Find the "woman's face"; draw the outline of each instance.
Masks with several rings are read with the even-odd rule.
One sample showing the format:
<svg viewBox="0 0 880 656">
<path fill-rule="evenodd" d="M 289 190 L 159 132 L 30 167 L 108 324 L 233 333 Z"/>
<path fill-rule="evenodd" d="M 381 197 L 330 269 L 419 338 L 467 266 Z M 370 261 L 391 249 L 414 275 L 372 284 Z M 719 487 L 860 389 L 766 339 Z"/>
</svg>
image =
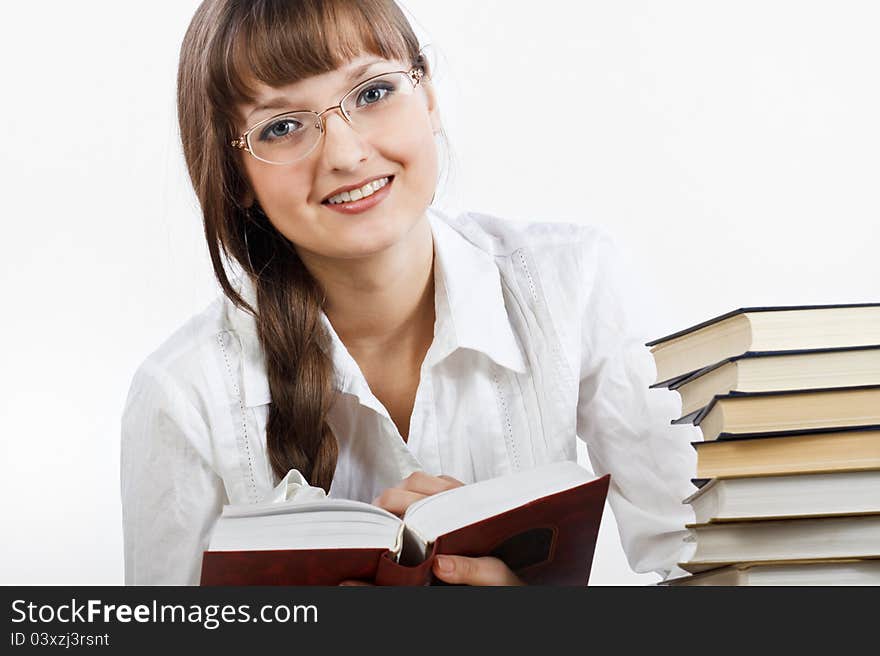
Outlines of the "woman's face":
<svg viewBox="0 0 880 656">
<path fill-rule="evenodd" d="M 336 110 L 324 113 L 325 131 L 322 142 L 304 159 L 282 165 L 265 163 L 240 150 L 243 168 L 257 201 L 276 229 L 292 242 L 303 255 L 311 254 L 326 258 L 361 258 L 380 252 L 401 240 L 422 218 L 434 195 L 438 171 L 437 149 L 434 135 L 440 125 L 436 100 L 429 82 L 423 80 L 406 100 L 404 121 L 393 121 L 386 129 L 358 131 Z M 319 112 L 338 103 L 350 89 L 370 77 L 394 71 L 407 71 L 411 67 L 402 61 L 390 61 L 366 54 L 331 72 L 315 76 L 281 88 L 258 85 L 255 102 L 238 107 L 242 131 L 265 119 L 286 111 L 307 109 Z M 354 213 L 334 209 L 327 200 L 339 190 L 386 177 L 392 179 L 388 185 L 375 193 L 377 203 L 365 210 Z M 350 76 L 366 65 L 354 79 Z"/>
</svg>

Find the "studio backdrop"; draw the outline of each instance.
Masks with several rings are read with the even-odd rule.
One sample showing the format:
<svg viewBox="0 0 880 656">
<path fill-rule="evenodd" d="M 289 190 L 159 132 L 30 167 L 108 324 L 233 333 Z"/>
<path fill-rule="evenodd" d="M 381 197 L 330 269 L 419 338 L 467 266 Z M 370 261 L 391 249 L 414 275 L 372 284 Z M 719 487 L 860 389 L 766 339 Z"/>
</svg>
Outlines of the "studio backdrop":
<svg viewBox="0 0 880 656">
<path fill-rule="evenodd" d="M 880 5 L 869 0 L 620 1 L 406 0 L 404 5 L 424 42 L 430 43 L 441 112 L 452 145 L 436 205 L 451 212 L 474 210 L 522 221 L 565 221 L 599 226 L 615 238 L 626 259 L 646 341 L 742 306 L 880 302 L 880 82 L 878 77 Z M 123 578 L 119 461 L 120 416 L 136 366 L 175 329 L 219 295 L 208 259 L 197 205 L 185 171 L 177 131 L 174 98 L 178 49 L 197 0 L 153 3 L 99 0 L 77 3 L 57 1 L 4 5 L 4 37 L 0 42 L 4 89 L 0 175 L 3 187 L 0 414 L 1 584 L 118 584 Z M 594 584 L 648 584 L 657 576 L 632 573 L 621 550 L 613 515 L 606 512 L 591 578 Z"/>
</svg>

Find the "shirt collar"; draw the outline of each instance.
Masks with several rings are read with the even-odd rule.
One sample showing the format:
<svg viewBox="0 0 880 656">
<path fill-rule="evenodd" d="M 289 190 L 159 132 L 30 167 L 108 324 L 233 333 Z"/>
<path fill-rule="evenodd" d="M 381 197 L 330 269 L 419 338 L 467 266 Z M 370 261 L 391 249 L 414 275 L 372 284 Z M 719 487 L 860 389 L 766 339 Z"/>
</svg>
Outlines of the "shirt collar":
<svg viewBox="0 0 880 656">
<path fill-rule="evenodd" d="M 435 306 L 437 321 L 434 337 L 446 337 L 446 353 L 437 353 L 438 360 L 459 348 L 470 349 L 484 354 L 499 365 L 520 373 L 526 372 L 524 357 L 511 327 L 504 300 L 499 269 L 493 255 L 475 245 L 451 225 L 444 216 L 435 211 L 429 211 L 435 247 Z"/>
<path fill-rule="evenodd" d="M 492 255 L 469 241 L 435 210 L 428 210 L 434 240 L 435 258 L 435 337 L 426 357 L 426 364 L 434 366 L 458 349 L 469 349 L 486 355 L 499 365 L 519 373 L 527 371 L 523 354 L 511 327 L 504 301 L 499 270 Z M 271 403 L 264 356 L 253 316 L 227 301 L 227 318 L 230 326 L 240 336 L 243 361 L 243 401 L 248 408 Z M 336 333 L 323 311 L 321 317 L 330 337 L 330 356 L 334 365 L 337 388 L 344 393 L 356 395 L 363 404 L 382 412 L 381 403 L 371 394 L 358 366 Z M 249 276 L 243 275 L 233 284 L 244 299 L 257 309 L 256 290 Z"/>
</svg>

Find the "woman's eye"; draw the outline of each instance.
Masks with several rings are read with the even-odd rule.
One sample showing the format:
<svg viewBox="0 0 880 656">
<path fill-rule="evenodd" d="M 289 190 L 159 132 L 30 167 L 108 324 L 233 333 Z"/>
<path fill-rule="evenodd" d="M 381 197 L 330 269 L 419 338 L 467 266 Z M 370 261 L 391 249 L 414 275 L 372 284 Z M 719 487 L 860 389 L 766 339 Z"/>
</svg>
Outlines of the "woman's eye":
<svg viewBox="0 0 880 656">
<path fill-rule="evenodd" d="M 387 84 L 369 86 L 358 94 L 357 105 L 358 107 L 375 104 L 385 99 L 395 91 L 393 85 Z"/>
<path fill-rule="evenodd" d="M 269 123 L 260 133 L 260 141 L 271 141 L 285 138 L 298 131 L 302 128 L 302 124 L 298 121 L 288 118 Z"/>
</svg>

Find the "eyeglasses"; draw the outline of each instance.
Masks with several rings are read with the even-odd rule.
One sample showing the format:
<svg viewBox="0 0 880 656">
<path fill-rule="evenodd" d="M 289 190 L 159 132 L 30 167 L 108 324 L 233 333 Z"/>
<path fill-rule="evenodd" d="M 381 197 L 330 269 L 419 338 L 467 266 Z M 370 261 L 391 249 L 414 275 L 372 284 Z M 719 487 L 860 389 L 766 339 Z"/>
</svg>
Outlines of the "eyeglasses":
<svg viewBox="0 0 880 656">
<path fill-rule="evenodd" d="M 375 76 L 364 81 L 344 95 L 338 105 L 328 108 L 321 112 L 298 110 L 273 116 L 257 123 L 232 142 L 231 146 L 249 153 L 258 160 L 272 164 L 289 164 L 307 157 L 320 142 L 325 132 L 324 114 L 338 109 L 344 119 L 361 133 L 389 128 L 406 121 L 405 110 L 408 98 L 425 76 L 425 70 L 419 66 L 406 71 L 396 71 Z"/>
</svg>

